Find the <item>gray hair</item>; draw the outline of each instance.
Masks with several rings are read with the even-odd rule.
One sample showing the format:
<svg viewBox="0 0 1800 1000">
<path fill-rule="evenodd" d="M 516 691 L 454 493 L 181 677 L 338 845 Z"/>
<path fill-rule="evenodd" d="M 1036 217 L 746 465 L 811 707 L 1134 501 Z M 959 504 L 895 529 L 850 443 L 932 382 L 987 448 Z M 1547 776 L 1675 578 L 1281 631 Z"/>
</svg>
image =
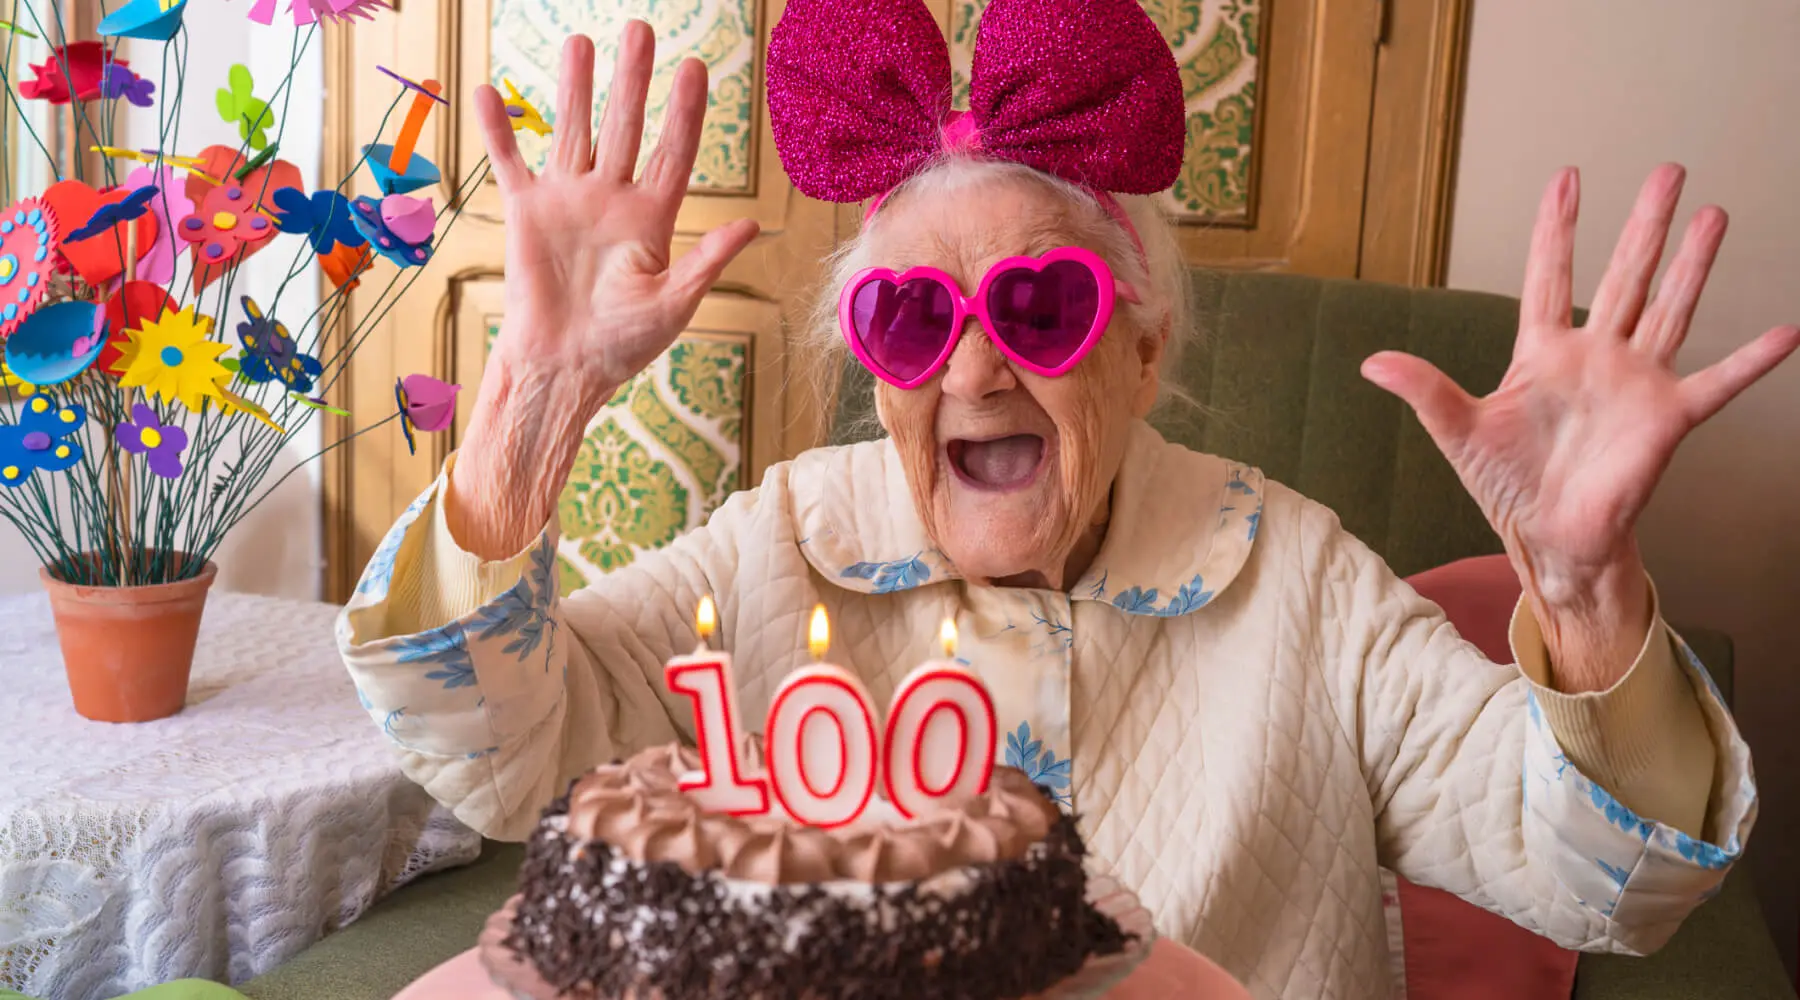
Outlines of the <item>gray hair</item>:
<svg viewBox="0 0 1800 1000">
<path fill-rule="evenodd" d="M 1038 184 L 1070 205 L 1069 223 L 1078 244 L 1101 254 L 1118 277 L 1134 286 L 1139 293 L 1140 303 L 1119 302 L 1126 320 L 1138 331 L 1167 329 L 1168 337 L 1161 363 L 1164 375 L 1178 369 L 1181 353 L 1197 335 L 1190 317 L 1192 307 L 1187 264 L 1175 236 L 1174 226 L 1151 197 L 1115 196 L 1143 245 L 1141 256 L 1131 235 L 1091 192 L 1078 185 L 1016 163 L 989 160 L 965 154 L 946 154 L 894 190 L 889 199 L 901 196 L 938 197 L 996 179 L 1017 184 Z M 838 293 L 858 271 L 873 265 L 871 235 L 880 218 L 879 214 L 826 259 L 826 276 L 812 307 L 800 344 L 816 362 L 809 367 L 817 380 L 814 398 L 830 404 L 835 403 L 843 367 L 851 358 L 838 325 Z M 1191 401 L 1182 389 L 1165 376 L 1158 405 Z"/>
</svg>

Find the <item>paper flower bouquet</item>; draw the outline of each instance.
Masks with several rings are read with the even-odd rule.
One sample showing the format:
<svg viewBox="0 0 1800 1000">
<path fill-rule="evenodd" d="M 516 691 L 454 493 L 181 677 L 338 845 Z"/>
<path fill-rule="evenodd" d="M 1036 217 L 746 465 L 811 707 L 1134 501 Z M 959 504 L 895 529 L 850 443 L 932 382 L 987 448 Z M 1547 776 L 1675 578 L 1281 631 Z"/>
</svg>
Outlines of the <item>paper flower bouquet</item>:
<svg viewBox="0 0 1800 1000">
<path fill-rule="evenodd" d="M 357 19 L 382 15 L 385 0 L 256 0 L 247 8 L 220 0 L 131 0 L 110 10 L 92 40 L 67 37 L 59 5 L 20 0 L 0 33 L 8 67 L 20 38 L 34 38 L 52 54 L 27 74 L 0 72 L 21 128 L 8 162 L 21 160 L 33 141 L 52 180 L 37 191 L 18 191 L 7 173 L 0 207 L 0 515 L 20 532 L 41 561 L 78 710 L 92 718 L 125 722 L 179 712 L 216 550 L 228 533 L 280 483 L 267 481 L 285 443 L 320 410 L 333 410 L 328 397 L 370 330 L 395 304 L 454 223 L 465 195 L 485 178 L 485 163 L 440 205 L 433 202 L 441 173 L 416 147 L 433 108 L 448 103 L 435 81 L 414 82 L 392 72 L 395 104 L 351 173 L 334 186 L 308 190 L 298 167 L 280 158 L 287 110 L 296 96 L 293 70 L 267 88 L 239 65 L 216 95 L 217 111 L 242 139 L 236 147 L 177 148 L 181 102 L 206 99 L 183 89 L 189 49 L 184 17 L 205 3 L 207 16 L 247 16 L 264 24 L 292 18 L 298 54 L 323 30 L 348 30 Z M 407 435 L 446 428 L 454 418 L 455 387 L 418 374 L 395 385 L 395 406 L 351 435 L 398 420 Z M 160 141 L 148 148 L 120 148 L 112 126 L 120 102 L 155 111 Z M 284 265 L 279 289 L 260 302 L 240 288 L 240 265 L 255 254 L 271 254 Z M 30 102 L 46 102 L 74 133 L 74 152 L 58 157 L 31 126 Z M 138 38 L 132 54 L 160 50 L 162 71 L 154 80 L 129 64 L 120 42 Z M 283 300 L 295 281 L 322 284 L 322 304 L 295 309 Z M 349 194 L 360 171 L 369 170 L 380 197 Z"/>
</svg>

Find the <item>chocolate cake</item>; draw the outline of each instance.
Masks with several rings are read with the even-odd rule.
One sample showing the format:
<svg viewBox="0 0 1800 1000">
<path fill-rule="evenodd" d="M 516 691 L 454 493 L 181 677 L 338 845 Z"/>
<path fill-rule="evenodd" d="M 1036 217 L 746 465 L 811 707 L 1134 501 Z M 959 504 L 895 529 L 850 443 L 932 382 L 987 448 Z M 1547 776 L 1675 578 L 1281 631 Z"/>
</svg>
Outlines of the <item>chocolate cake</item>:
<svg viewBox="0 0 1800 1000">
<path fill-rule="evenodd" d="M 519 895 L 490 927 L 482 953 L 494 978 L 520 996 L 581 1000 L 748 1000 L 752 998 L 1008 1000 L 1042 992 L 1097 957 L 1123 951 L 1132 937 L 1087 901 L 1083 843 L 1073 823 L 1018 769 L 995 768 L 987 793 L 950 811 L 916 820 L 868 815 L 851 826 L 826 831 L 771 816 L 738 817 L 704 812 L 677 787 L 677 775 L 699 767 L 691 750 L 661 746 L 585 775 L 547 809 L 528 846 Z"/>
</svg>

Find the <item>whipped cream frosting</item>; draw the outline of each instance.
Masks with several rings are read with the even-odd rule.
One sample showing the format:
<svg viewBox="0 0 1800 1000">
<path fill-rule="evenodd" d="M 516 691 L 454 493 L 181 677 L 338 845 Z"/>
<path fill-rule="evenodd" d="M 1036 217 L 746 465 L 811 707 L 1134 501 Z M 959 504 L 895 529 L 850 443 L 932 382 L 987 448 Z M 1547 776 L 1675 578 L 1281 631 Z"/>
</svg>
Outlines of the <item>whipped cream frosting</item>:
<svg viewBox="0 0 1800 1000">
<path fill-rule="evenodd" d="M 578 840 L 603 840 L 636 862 L 669 861 L 694 874 L 713 870 L 732 878 L 775 885 L 850 879 L 872 883 L 921 880 L 954 868 L 1019 858 L 1047 835 L 1060 813 L 1019 769 L 995 767 L 987 792 L 939 813 L 909 821 L 865 821 L 829 830 L 797 825 L 777 815 L 739 817 L 706 812 L 678 788 L 678 774 L 700 769 L 699 756 L 690 748 L 666 744 L 645 750 L 622 763 L 603 766 L 579 780 L 570 792 L 565 834 Z"/>
</svg>

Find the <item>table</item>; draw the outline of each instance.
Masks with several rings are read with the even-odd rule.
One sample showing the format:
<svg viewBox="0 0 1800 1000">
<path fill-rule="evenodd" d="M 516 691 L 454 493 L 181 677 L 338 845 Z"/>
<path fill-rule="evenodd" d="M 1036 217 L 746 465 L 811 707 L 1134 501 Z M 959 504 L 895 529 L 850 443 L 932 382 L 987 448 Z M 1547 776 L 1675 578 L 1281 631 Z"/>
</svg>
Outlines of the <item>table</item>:
<svg viewBox="0 0 1800 1000">
<path fill-rule="evenodd" d="M 466 863 L 479 852 L 479 838 L 400 773 L 396 755 L 364 709 L 335 649 L 332 605 L 214 592 L 206 609 L 186 706 L 175 718 L 121 726 L 84 720 L 72 708 L 47 600 L 42 594 L 0 599 L 0 904 L 0 986 L 58 1000 L 98 1000 L 184 976 L 238 983 L 273 968 L 363 912 L 374 900 L 426 871 Z"/>
<path fill-rule="evenodd" d="M 1126 979 L 1107 993 L 1107 1000 L 1250 1000 L 1250 993 L 1216 965 L 1191 950 L 1165 939 L 1154 943 L 1150 956 Z M 398 994 L 393 1000 L 512 1000 L 511 995 L 491 985 L 474 948 L 442 964 Z"/>
</svg>

